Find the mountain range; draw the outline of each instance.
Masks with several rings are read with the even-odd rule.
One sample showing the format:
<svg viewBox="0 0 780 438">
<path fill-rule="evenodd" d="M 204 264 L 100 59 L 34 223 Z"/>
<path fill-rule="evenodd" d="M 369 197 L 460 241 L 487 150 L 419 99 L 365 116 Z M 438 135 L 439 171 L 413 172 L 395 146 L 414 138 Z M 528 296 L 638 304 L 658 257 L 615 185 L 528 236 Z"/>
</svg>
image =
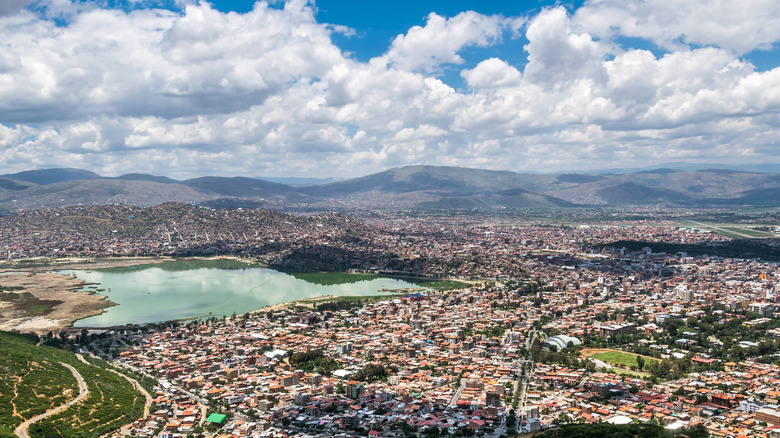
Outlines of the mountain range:
<svg viewBox="0 0 780 438">
<path fill-rule="evenodd" d="M 699 170 L 660 169 L 622 173 L 587 173 L 529 174 L 468 168 L 419 165 L 395 168 L 362 177 L 338 181 L 310 179 L 310 185 L 290 185 L 258 178 L 209 176 L 185 180 L 136 173 L 113 177 L 103 177 L 91 171 L 64 168 L 36 170 L 0 175 L 0 211 L 9 212 L 74 205 L 128 204 L 139 206 L 151 206 L 171 201 L 202 204 L 216 208 L 275 208 L 295 210 L 340 210 L 357 208 L 380 209 L 473 209 L 620 206 L 625 205 L 683 207 L 732 206 L 780 206 L 780 174 L 717 169 Z"/>
</svg>

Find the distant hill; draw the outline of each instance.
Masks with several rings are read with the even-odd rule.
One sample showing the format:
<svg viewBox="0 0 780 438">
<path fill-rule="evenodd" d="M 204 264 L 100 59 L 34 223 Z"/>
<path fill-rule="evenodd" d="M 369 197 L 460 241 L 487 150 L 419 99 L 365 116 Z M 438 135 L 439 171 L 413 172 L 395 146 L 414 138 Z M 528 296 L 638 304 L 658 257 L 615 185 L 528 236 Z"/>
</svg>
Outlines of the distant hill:
<svg viewBox="0 0 780 438">
<path fill-rule="evenodd" d="M 199 202 L 211 198 L 198 191 L 181 184 L 165 184 L 148 181 L 129 181 L 114 179 L 101 178 L 76 181 L 61 182 L 44 185 L 35 185 L 20 191 L 0 191 L 0 208 L 5 208 L 9 210 L 28 210 L 40 208 L 76 205 L 128 204 L 142 206 L 151 206 L 170 201 L 187 202 Z"/>
<path fill-rule="evenodd" d="M 100 175 L 90 171 L 66 168 L 54 168 L 52 169 L 46 169 L 25 171 L 13 174 L 0 175 L 0 178 L 29 182 L 40 185 L 44 185 L 62 182 L 93 179 L 100 178 Z"/>
<path fill-rule="evenodd" d="M 131 181 L 150 181 L 165 184 L 176 184 L 181 182 L 167 177 L 161 176 L 155 176 L 146 174 L 132 173 L 131 174 L 127 174 L 117 177 L 116 179 Z"/>
<path fill-rule="evenodd" d="M 294 186 L 298 186 L 319 185 L 331 183 L 335 182 L 339 180 L 338 178 L 318 178 L 296 177 L 257 177 L 257 179 Z"/>
<path fill-rule="evenodd" d="M 731 164 L 712 163 L 665 162 L 648 167 L 634 168 L 617 168 L 597 169 L 588 171 L 589 174 L 620 174 L 654 170 L 660 168 L 689 171 L 717 169 L 721 169 L 737 171 L 765 173 L 780 173 L 780 163 Z M 569 170 L 568 173 L 580 173 L 577 171 Z"/>
<path fill-rule="evenodd" d="M 391 193 L 431 192 L 449 196 L 458 196 L 482 194 L 493 191 L 515 188 L 522 188 L 517 181 L 518 174 L 507 171 L 496 171 L 455 167 L 429 166 L 420 165 L 396 168 L 367 176 L 319 186 L 301 189 L 314 196 L 341 196 L 353 193 L 360 193 L 369 191 Z"/>
<path fill-rule="evenodd" d="M 780 174 L 714 169 L 699 170 L 657 169 L 611 174 L 529 174 L 468 168 L 420 165 L 395 168 L 367 176 L 322 184 L 295 186 L 253 178 L 209 176 L 180 181 L 163 176 L 129 174 L 111 178 L 104 178 L 92 172 L 75 169 L 47 169 L 0 176 L 0 213 L 72 205 L 129 204 L 139 206 L 154 206 L 168 201 L 203 204 L 216 208 L 268 208 L 317 211 L 359 208 L 380 209 L 413 209 L 452 210 L 596 206 L 659 205 L 670 207 L 743 206 L 780 206 Z"/>
<path fill-rule="evenodd" d="M 275 183 L 251 178 L 241 177 L 234 177 L 230 178 L 220 177 L 202 177 L 183 181 L 184 184 L 201 192 L 227 196 L 247 198 L 264 197 L 280 195 L 290 195 L 296 193 L 295 189 L 285 184 Z"/>
<path fill-rule="evenodd" d="M 24 190 L 34 185 L 30 183 L 25 184 L 24 182 L 10 179 L 0 178 L 0 189 L 10 191 L 15 191 Z"/>
</svg>

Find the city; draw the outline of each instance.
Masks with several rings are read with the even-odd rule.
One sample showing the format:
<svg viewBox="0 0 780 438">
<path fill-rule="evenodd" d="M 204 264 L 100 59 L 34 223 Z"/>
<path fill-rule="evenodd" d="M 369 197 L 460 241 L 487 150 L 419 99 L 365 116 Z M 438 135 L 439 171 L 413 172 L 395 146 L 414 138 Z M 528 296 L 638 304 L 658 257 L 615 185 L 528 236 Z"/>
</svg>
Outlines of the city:
<svg viewBox="0 0 780 438">
<path fill-rule="evenodd" d="M 780 438 L 780 0 L 392 0 L 0 0 L 0 438 L 455 438 Z"/>
<path fill-rule="evenodd" d="M 731 238 L 689 227 L 651 226 L 568 227 L 492 225 L 444 218 L 433 220 L 398 219 L 377 221 L 362 229 L 368 249 L 396 247 L 409 273 L 433 272 L 441 276 L 473 279 L 466 289 L 387 297 L 362 304 L 296 303 L 250 314 L 157 326 L 152 332 L 91 330 L 95 342 L 81 347 L 83 351 L 112 356 L 118 364 L 156 378 L 158 386 L 150 416 L 129 426 L 134 436 L 172 437 L 203 433 L 219 425 L 225 436 L 289 436 L 356 434 L 391 436 L 437 434 L 497 436 L 570 423 L 651 423 L 674 429 L 700 427 L 714 436 L 771 436 L 780 432 L 778 402 L 780 321 L 775 316 L 780 287 L 780 270 L 775 263 L 749 259 L 654 252 L 652 241 L 721 244 Z M 642 250 L 634 251 L 599 244 L 627 240 L 648 242 Z M 387 267 L 358 259 L 352 268 L 379 271 Z M 225 413 L 224 422 L 210 423 L 208 412 Z M 197 232 L 182 226 L 182 237 Z M 310 228 L 296 231 L 312 239 Z"/>
</svg>

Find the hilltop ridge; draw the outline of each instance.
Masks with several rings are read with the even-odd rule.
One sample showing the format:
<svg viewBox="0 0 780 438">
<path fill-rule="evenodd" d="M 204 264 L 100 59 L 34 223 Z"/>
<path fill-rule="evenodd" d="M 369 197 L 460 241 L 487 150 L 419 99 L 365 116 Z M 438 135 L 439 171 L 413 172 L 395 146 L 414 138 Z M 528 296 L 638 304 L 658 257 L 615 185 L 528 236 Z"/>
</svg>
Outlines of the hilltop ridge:
<svg viewBox="0 0 780 438">
<path fill-rule="evenodd" d="M 260 207 L 291 210 L 402 209 L 437 210 L 468 209 L 513 209 L 555 207 L 597 207 L 662 205 L 671 207 L 780 206 L 780 174 L 738 171 L 722 169 L 696 170 L 658 169 L 624 173 L 591 173 L 532 174 L 457 167 L 416 165 L 395 168 L 362 177 L 311 185 L 290 185 L 256 178 L 207 176 L 183 180 L 136 173 L 113 177 L 103 177 L 92 172 L 76 169 L 46 169 L 0 175 L 0 211 L 11 212 L 76 205 L 128 204 L 142 207 L 158 205 L 167 202 L 201 203 L 218 208 Z"/>
</svg>

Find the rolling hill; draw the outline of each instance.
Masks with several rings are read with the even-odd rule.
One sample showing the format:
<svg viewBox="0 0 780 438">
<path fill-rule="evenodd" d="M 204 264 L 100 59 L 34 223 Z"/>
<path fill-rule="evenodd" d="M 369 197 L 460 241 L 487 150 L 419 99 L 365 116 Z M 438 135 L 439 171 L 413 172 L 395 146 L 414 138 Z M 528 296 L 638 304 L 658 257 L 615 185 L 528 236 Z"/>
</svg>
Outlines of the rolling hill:
<svg viewBox="0 0 780 438">
<path fill-rule="evenodd" d="M 131 174 L 110 178 L 102 177 L 92 172 L 75 169 L 47 169 L 0 175 L 0 211 L 10 212 L 73 205 L 96 205 L 122 203 L 139 206 L 152 206 L 167 202 L 203 203 L 218 208 L 254 208 L 259 206 L 295 210 L 339 210 L 357 208 L 384 209 L 513 209 L 555 207 L 647 205 L 675 207 L 736 206 L 780 206 L 780 174 L 735 171 L 719 169 L 701 170 L 659 169 L 627 173 L 605 174 L 523 174 L 506 171 L 422 165 L 396 168 L 357 178 L 317 185 L 295 186 L 253 178 L 209 176 L 180 181 L 163 176 Z"/>
</svg>

